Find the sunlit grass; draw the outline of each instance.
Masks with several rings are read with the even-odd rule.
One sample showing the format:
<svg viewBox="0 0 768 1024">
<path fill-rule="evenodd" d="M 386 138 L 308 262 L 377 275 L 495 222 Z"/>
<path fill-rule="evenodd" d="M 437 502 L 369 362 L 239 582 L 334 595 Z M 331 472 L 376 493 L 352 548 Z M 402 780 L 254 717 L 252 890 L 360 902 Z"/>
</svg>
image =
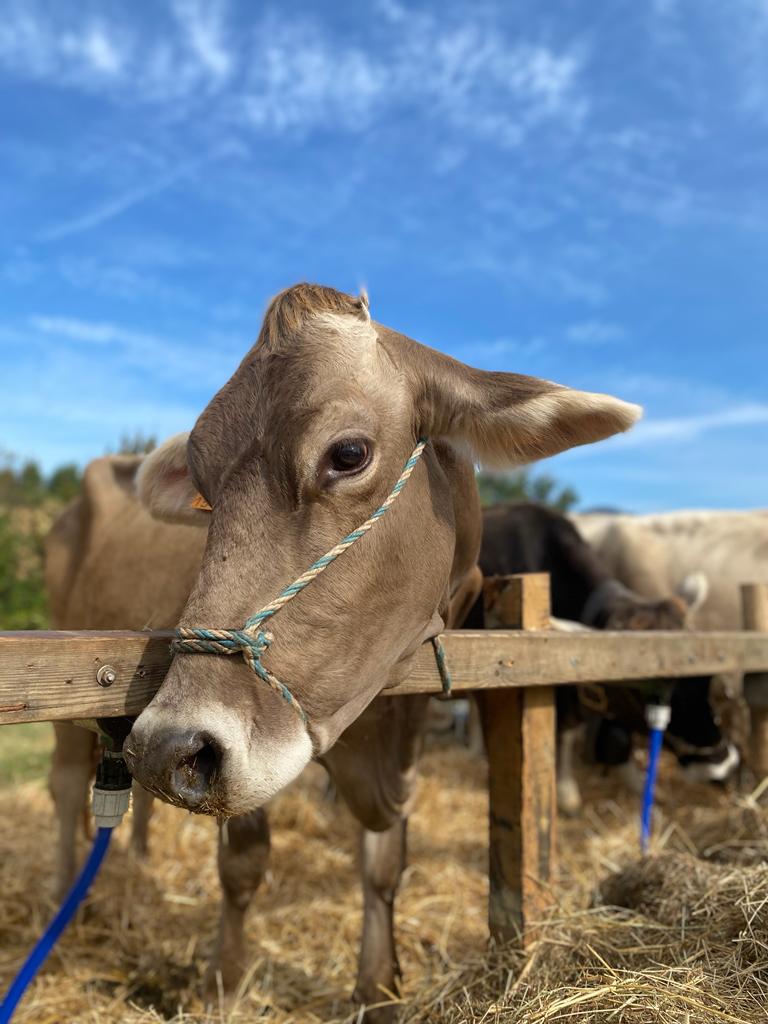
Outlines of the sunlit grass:
<svg viewBox="0 0 768 1024">
<path fill-rule="evenodd" d="M 13 726 L 3 726 L 0 730 L 0 789 L 16 785 L 22 782 L 38 780 L 42 783 L 46 783 L 53 741 L 53 731 L 50 723 L 33 723 Z"/>
</svg>

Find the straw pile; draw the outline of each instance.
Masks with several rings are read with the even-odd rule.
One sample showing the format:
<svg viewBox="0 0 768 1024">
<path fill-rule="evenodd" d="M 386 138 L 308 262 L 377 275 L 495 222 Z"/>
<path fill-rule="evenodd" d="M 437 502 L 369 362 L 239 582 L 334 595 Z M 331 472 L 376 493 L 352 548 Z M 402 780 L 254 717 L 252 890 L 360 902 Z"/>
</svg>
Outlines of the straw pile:
<svg viewBox="0 0 768 1024">
<path fill-rule="evenodd" d="M 410 828 L 410 862 L 397 904 L 398 941 L 405 980 L 400 1018 L 405 1022 L 506 1022 L 524 1024 L 603 1022 L 718 1024 L 751 1024 L 765 1020 L 768 974 L 768 817 L 757 800 L 683 784 L 674 766 L 666 765 L 660 793 L 655 854 L 642 864 L 637 861 L 636 797 L 619 794 L 613 781 L 594 776 L 584 780 L 589 809 L 560 828 L 561 904 L 530 950 L 486 950 L 486 810 L 484 767 L 464 750 L 443 748 L 426 754 L 419 798 Z M 206 1018 L 197 990 L 215 932 L 218 896 L 213 822 L 161 805 L 152 824 L 152 850 L 147 862 L 137 864 L 126 850 L 127 828 L 122 826 L 84 918 L 71 928 L 17 1015 L 20 1024 L 180 1022 L 268 1020 L 275 1023 L 355 1020 L 348 997 L 354 980 L 361 904 L 355 866 L 356 828 L 346 811 L 325 798 L 322 770 L 308 773 L 272 807 L 273 851 L 271 876 L 256 898 L 248 929 L 253 956 L 247 989 L 232 1009 Z M 52 861 L 50 801 L 42 785 L 30 782 L 0 794 L 0 985 L 5 984 L 53 910 L 48 897 Z"/>
</svg>

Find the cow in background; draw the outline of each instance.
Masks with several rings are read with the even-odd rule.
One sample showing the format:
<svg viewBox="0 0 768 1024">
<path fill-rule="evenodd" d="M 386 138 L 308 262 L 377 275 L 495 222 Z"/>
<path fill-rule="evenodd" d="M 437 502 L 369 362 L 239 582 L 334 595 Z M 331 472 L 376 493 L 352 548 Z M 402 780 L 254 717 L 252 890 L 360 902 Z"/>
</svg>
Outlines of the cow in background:
<svg viewBox="0 0 768 1024">
<path fill-rule="evenodd" d="M 620 630 L 682 630 L 707 596 L 707 580 L 700 574 L 688 575 L 672 592 L 649 599 L 639 595 L 614 577 L 596 552 L 564 515 L 540 505 L 529 503 L 500 504 L 484 511 L 480 566 L 485 576 L 544 571 L 550 574 L 553 617 L 597 629 Z M 680 679 L 672 686 L 672 720 L 668 731 L 670 747 L 680 752 L 681 765 L 692 775 L 694 768 L 704 777 L 719 778 L 725 764 L 730 770 L 735 753 L 723 740 L 709 703 L 707 686 Z M 645 730 L 644 702 L 635 689 L 612 686 L 605 688 L 604 714 L 594 740 L 596 759 L 616 766 L 630 763 L 632 732 Z M 558 802 L 562 811 L 573 814 L 582 802 L 574 774 L 574 757 L 583 719 L 576 687 L 557 687 L 558 727 Z M 483 628 L 482 600 L 477 601 L 465 622 L 465 628 Z"/>
<path fill-rule="evenodd" d="M 175 627 L 200 565 L 207 532 L 204 526 L 172 526 L 152 520 L 135 496 L 135 476 L 144 456 L 110 455 L 92 461 L 85 470 L 81 493 L 57 518 L 46 539 L 46 588 L 52 628 L 65 630 L 166 629 Z M 87 813 L 89 789 L 95 765 L 98 741 L 95 733 L 67 722 L 55 722 L 55 748 L 49 781 L 59 826 L 55 889 L 59 899 L 66 894 L 76 874 L 76 826 Z M 134 783 L 133 796 L 132 846 L 138 853 L 146 852 L 148 823 L 153 797 Z"/>
<path fill-rule="evenodd" d="M 582 535 L 592 545 L 611 574 L 621 582 L 646 598 L 656 599 L 668 593 L 674 582 L 693 572 L 704 572 L 709 582 L 709 590 L 705 600 L 694 610 L 693 623 L 700 630 L 740 630 L 742 626 L 739 586 L 743 583 L 768 581 L 768 510 L 745 511 L 684 511 L 645 515 L 586 513 L 570 517 Z"/>
<path fill-rule="evenodd" d="M 667 591 L 672 581 L 696 570 L 704 571 L 709 581 L 709 596 L 695 611 L 692 624 L 698 630 L 740 630 L 742 626 L 740 584 L 768 581 L 768 509 L 742 511 L 696 510 L 643 515 L 588 513 L 571 517 L 579 530 L 597 551 L 612 574 L 624 584 L 648 598 L 654 598 Z M 749 714 L 742 695 L 743 681 L 741 673 L 724 673 L 711 677 L 712 698 L 726 734 L 744 752 L 748 746 Z"/>
</svg>

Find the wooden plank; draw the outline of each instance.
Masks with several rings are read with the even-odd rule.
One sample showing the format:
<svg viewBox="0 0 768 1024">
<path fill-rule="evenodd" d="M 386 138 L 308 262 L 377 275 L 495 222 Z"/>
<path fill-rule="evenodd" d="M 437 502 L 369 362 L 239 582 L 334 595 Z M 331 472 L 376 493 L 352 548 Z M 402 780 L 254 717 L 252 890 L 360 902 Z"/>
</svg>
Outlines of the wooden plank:
<svg viewBox="0 0 768 1024">
<path fill-rule="evenodd" d="M 455 691 L 504 687 L 543 686 L 567 682 L 582 683 L 703 675 L 729 671 L 768 672 L 768 633 L 686 633 L 682 632 L 578 633 L 499 631 L 453 631 L 443 635 Z M 170 660 L 168 632 L 28 632 L 0 633 L 0 723 L 98 717 L 139 713 L 159 687 Z M 441 688 L 431 644 L 416 654 L 410 676 L 386 694 L 439 693 Z M 106 689 L 96 683 L 97 670 L 106 663 L 116 669 L 116 681 Z"/>
<path fill-rule="evenodd" d="M 104 632 L 100 633 L 27 631 L 22 633 L 0 633 L 0 723 L 137 715 L 145 707 L 160 686 L 170 663 L 170 632 Z M 115 670 L 112 684 L 102 671 L 102 683 L 98 679 L 99 671 L 105 668 Z"/>
<path fill-rule="evenodd" d="M 747 674 L 744 681 L 744 695 L 750 710 L 750 760 L 752 768 L 759 781 L 768 775 L 768 672 Z M 741 587 L 743 623 L 745 630 L 768 634 L 768 584 L 748 584 Z"/>
<path fill-rule="evenodd" d="M 484 581 L 483 593 L 485 625 L 487 629 L 500 629 L 530 631 L 542 631 L 550 628 L 550 581 L 548 572 L 487 577 Z"/>
<path fill-rule="evenodd" d="M 522 939 L 526 945 L 535 938 L 535 924 L 543 920 L 551 904 L 556 863 L 556 723 L 554 686 L 509 690 L 488 690 L 478 695 L 489 766 L 489 926 L 492 938 L 499 943 Z M 526 626 L 530 630 L 549 626 L 549 577 L 545 574 L 522 575 L 489 579 L 484 590 L 486 625 Z"/>
<path fill-rule="evenodd" d="M 455 631 L 444 634 L 445 649 L 451 669 L 454 690 L 553 685 L 565 683 L 613 682 L 706 675 L 728 671 L 764 671 L 768 663 L 768 636 L 738 632 L 698 633 L 652 631 L 579 633 L 495 631 Z M 439 689 L 432 650 L 426 648 L 418 652 L 409 677 L 386 694 L 435 692 Z"/>
</svg>

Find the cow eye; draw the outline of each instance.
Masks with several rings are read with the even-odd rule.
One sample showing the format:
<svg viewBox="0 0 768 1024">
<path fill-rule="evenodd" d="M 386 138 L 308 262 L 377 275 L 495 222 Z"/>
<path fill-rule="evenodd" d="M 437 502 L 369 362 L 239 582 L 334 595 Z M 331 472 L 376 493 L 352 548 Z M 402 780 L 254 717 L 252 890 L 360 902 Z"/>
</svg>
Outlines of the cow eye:
<svg viewBox="0 0 768 1024">
<path fill-rule="evenodd" d="M 329 464 L 333 472 L 337 474 L 351 474 L 361 471 L 370 462 L 371 450 L 369 444 L 361 439 L 342 439 L 331 446 L 329 453 Z"/>
</svg>

